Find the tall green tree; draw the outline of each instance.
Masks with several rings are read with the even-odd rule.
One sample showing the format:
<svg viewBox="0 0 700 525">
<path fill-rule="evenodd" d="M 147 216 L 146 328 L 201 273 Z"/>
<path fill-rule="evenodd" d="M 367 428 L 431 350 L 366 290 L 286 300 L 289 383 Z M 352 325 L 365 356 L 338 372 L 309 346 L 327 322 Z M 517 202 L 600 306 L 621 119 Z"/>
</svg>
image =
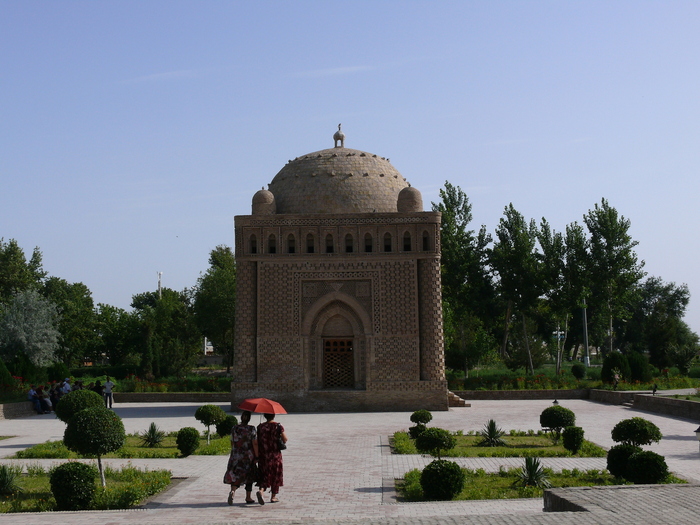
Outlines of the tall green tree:
<svg viewBox="0 0 700 525">
<path fill-rule="evenodd" d="M 164 287 L 160 292 L 146 292 L 133 296 L 131 305 L 135 310 L 141 328 L 140 345 L 142 355 L 141 368 L 145 374 L 157 377 L 173 375 L 182 376 L 190 370 L 201 351 L 202 345 L 201 335 L 195 324 L 192 309 L 192 298 L 189 291 L 178 292 Z"/>
<path fill-rule="evenodd" d="M 38 247 L 34 248 L 32 255 L 28 261 L 22 249 L 14 238 L 6 242 L 0 237 L 0 304 L 9 304 L 15 293 L 30 289 L 38 289 L 46 275 L 42 267 L 42 255 Z"/>
<path fill-rule="evenodd" d="M 43 297 L 35 290 L 25 290 L 14 295 L 11 303 L 5 310 L 0 318 L 0 352 L 5 362 L 28 360 L 34 367 L 46 367 L 55 361 L 60 333 L 57 327 L 60 319 L 56 305 Z"/>
<path fill-rule="evenodd" d="M 513 312 L 519 313 L 522 325 L 523 341 L 528 358 L 526 365 L 530 373 L 535 373 L 530 346 L 527 317 L 533 313 L 544 287 L 541 270 L 536 250 L 537 238 L 537 229 L 534 219 L 528 223 L 511 204 L 507 206 L 496 230 L 496 241 L 491 252 L 490 263 L 498 276 L 498 289 L 506 304 L 505 325 L 502 353 L 504 356 L 507 350 L 509 326 Z"/>
<path fill-rule="evenodd" d="M 61 317 L 58 327 L 61 334 L 56 355 L 60 360 L 68 366 L 80 366 L 87 359 L 93 362 L 99 361 L 100 356 L 94 354 L 97 346 L 97 337 L 95 329 L 95 316 L 94 305 L 91 292 L 86 285 L 80 282 L 76 283 L 69 283 L 64 279 L 52 276 L 46 279 L 43 288 L 43 294 L 56 305 L 61 313 Z"/>
<path fill-rule="evenodd" d="M 607 323 L 607 351 L 613 351 L 614 337 L 613 325 L 615 320 L 625 320 L 629 314 L 627 306 L 633 299 L 636 284 L 645 274 L 642 269 L 644 265 L 644 261 L 639 261 L 634 250 L 638 243 L 632 239 L 629 233 L 631 222 L 622 216 L 603 198 L 600 205 L 596 204 L 583 218 L 589 232 L 590 273 L 592 296 L 591 304 L 600 326 L 603 318 Z"/>
<path fill-rule="evenodd" d="M 95 331 L 97 338 L 95 346 L 95 353 L 99 356 L 105 355 L 111 365 L 118 365 L 131 367 L 131 372 L 136 373 L 140 368 L 142 357 L 142 328 L 141 321 L 137 314 L 106 304 L 99 303 L 95 311 Z"/>
<path fill-rule="evenodd" d="M 490 320 L 495 311 L 495 289 L 488 267 L 488 246 L 492 239 L 483 225 L 478 232 L 469 228 L 472 218 L 472 207 L 466 194 L 458 187 L 446 181 L 444 188 L 440 190 L 441 203 L 432 203 L 432 210 L 441 213 L 441 262 L 443 309 L 446 355 L 449 368 L 464 369 L 466 374 L 494 347 L 489 328 L 483 320 Z"/>
<path fill-rule="evenodd" d="M 210 340 L 216 352 L 224 357 L 229 372 L 233 362 L 235 314 L 236 282 L 236 268 L 234 254 L 229 246 L 219 245 L 210 254 L 209 261 L 210 267 L 205 274 L 200 277 L 196 288 L 193 309 L 195 321 L 204 336 Z"/>
</svg>

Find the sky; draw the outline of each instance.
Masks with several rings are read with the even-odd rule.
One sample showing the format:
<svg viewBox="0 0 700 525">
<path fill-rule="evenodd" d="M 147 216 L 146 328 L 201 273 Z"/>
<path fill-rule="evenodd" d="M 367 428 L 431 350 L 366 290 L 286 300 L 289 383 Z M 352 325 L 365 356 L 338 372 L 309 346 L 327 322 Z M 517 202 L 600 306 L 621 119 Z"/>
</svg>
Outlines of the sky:
<svg viewBox="0 0 700 525">
<path fill-rule="evenodd" d="M 700 180 L 700 2 L 662 1 L 332 1 L 73 1 L 49 2 L 0 0 L 0 238 L 16 239 L 28 257 L 39 246 L 48 274 L 88 285 L 95 301 L 128 309 L 133 295 L 157 289 L 159 271 L 163 285 L 178 290 L 194 286 L 216 245 L 234 246 L 233 216 L 250 214 L 253 193 L 270 182 L 289 159 L 334 146 L 332 136 L 342 122 L 346 146 L 386 157 L 423 196 L 426 211 L 437 200 L 446 180 L 466 192 L 473 207 L 472 229 L 494 231 L 509 202 L 528 219 L 545 219 L 560 232 L 605 199 L 631 222 L 630 232 L 647 275 L 690 287 L 691 299 L 685 321 L 700 332 L 699 212 Z"/>
</svg>

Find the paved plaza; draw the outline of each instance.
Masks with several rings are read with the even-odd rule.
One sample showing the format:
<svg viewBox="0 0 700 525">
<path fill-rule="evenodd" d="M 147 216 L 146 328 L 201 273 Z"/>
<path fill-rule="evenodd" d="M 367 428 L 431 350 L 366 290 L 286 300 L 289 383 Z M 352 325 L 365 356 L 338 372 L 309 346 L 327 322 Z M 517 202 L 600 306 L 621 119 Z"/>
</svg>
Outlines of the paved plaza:
<svg viewBox="0 0 700 525">
<path fill-rule="evenodd" d="M 281 490 L 279 504 L 244 505 L 244 491 L 238 490 L 233 507 L 226 504 L 228 489 L 222 482 L 227 456 L 192 456 L 181 459 L 109 459 L 104 462 L 117 467 L 130 462 L 135 466 L 171 470 L 174 477 L 185 478 L 141 509 L 122 511 L 96 511 L 0 515 L 0 524 L 42 525 L 67 523 L 78 525 L 193 523 L 204 524 L 276 524 L 355 525 L 377 523 L 388 525 L 511 524 L 638 524 L 642 523 L 697 524 L 696 502 L 700 500 L 700 485 L 559 489 L 567 500 L 575 502 L 587 512 L 544 513 L 542 499 L 452 502 L 398 503 L 392 481 L 411 469 L 421 468 L 433 459 L 420 456 L 390 455 L 388 436 L 411 425 L 408 412 L 377 413 L 291 414 L 278 416 L 290 439 L 284 455 L 284 486 Z M 660 427 L 664 436 L 661 443 L 646 447 L 665 456 L 671 471 L 693 483 L 700 483 L 700 456 L 695 431 L 699 422 L 582 400 L 563 400 L 561 405 L 573 410 L 588 439 L 605 447 L 613 446 L 609 431 L 620 420 L 636 416 L 646 417 Z M 551 400 L 521 401 L 473 401 L 470 408 L 453 408 L 446 412 L 434 412 L 431 425 L 455 431 L 479 430 L 492 417 L 502 429 L 538 430 L 540 412 L 551 404 Z M 133 403 L 114 405 L 128 433 L 145 431 L 152 421 L 165 431 L 174 431 L 186 426 L 205 429 L 194 417 L 196 403 L 172 403 L 150 404 Z M 64 424 L 50 414 L 0 422 L 0 434 L 17 436 L 0 442 L 1 458 L 39 442 L 62 439 Z M 556 470 L 605 468 L 605 458 L 544 458 L 543 464 Z M 458 458 L 458 462 L 466 467 L 497 471 L 500 466 L 521 466 L 522 458 Z M 49 467 L 60 460 L 1 460 L 2 462 L 39 463 Z M 252 423 L 257 424 L 259 417 L 254 415 Z"/>
</svg>

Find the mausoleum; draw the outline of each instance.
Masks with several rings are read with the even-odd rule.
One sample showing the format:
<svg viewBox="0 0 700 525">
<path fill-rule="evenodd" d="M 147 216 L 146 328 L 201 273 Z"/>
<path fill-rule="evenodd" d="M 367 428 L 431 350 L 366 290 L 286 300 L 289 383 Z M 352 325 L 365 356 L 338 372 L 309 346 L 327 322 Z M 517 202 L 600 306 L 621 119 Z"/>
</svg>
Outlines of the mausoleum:
<svg viewBox="0 0 700 525">
<path fill-rule="evenodd" d="M 235 216 L 235 251 L 237 266 L 237 288 L 232 400 L 234 406 L 247 397 L 267 397 L 282 403 L 288 411 L 343 411 L 448 410 L 447 384 L 445 379 L 440 274 L 440 213 L 423 211 L 422 195 L 384 157 L 345 147 L 345 137 L 339 126 L 334 136 L 334 147 L 291 159 L 267 185 L 252 197 L 252 215 Z"/>
</svg>

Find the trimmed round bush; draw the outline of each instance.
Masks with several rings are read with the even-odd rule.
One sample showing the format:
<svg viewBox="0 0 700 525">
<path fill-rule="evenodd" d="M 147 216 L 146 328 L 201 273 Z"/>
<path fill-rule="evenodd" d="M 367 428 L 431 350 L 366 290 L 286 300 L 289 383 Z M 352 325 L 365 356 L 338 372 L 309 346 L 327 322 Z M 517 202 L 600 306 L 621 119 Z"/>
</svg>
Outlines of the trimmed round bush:
<svg viewBox="0 0 700 525">
<path fill-rule="evenodd" d="M 226 413 L 219 406 L 208 404 L 209 405 L 204 405 L 198 408 L 195 413 L 195 418 L 207 427 L 214 425 L 226 419 Z"/>
<path fill-rule="evenodd" d="M 432 419 L 432 414 L 427 410 L 422 409 L 412 413 L 410 417 L 411 422 L 418 424 L 427 425 Z"/>
<path fill-rule="evenodd" d="M 199 446 L 199 440 L 200 436 L 198 431 L 192 427 L 184 427 L 178 431 L 176 439 L 177 448 L 184 457 L 188 456 L 195 452 Z"/>
<path fill-rule="evenodd" d="M 232 428 L 238 424 L 238 420 L 235 416 L 231 415 L 227 415 L 225 419 L 221 421 L 216 424 L 216 433 L 221 437 L 225 437 L 231 434 Z"/>
<path fill-rule="evenodd" d="M 557 442 L 563 428 L 575 425 L 575 413 L 569 409 L 558 405 L 555 405 L 544 409 L 540 416 L 540 425 L 544 428 L 549 429 L 555 433 L 555 439 Z"/>
<path fill-rule="evenodd" d="M 64 434 L 64 444 L 68 449 L 87 456 L 101 456 L 107 453 L 115 451 L 123 445 L 125 440 L 125 429 L 120 417 L 116 413 L 101 406 L 84 409 L 75 414 L 69 421 Z"/>
<path fill-rule="evenodd" d="M 582 447 L 584 442 L 584 430 L 580 427 L 570 426 L 565 428 L 562 434 L 563 444 L 564 448 L 574 454 L 578 453 Z"/>
<path fill-rule="evenodd" d="M 624 477 L 626 473 L 627 465 L 629 458 L 634 454 L 643 451 L 640 447 L 634 445 L 624 444 L 612 446 L 607 455 L 607 469 L 614 477 Z"/>
<path fill-rule="evenodd" d="M 421 453 L 426 453 L 440 458 L 440 452 L 452 449 L 456 444 L 456 439 L 447 430 L 434 427 L 432 428 L 428 428 L 418 435 L 415 441 L 416 449 Z"/>
<path fill-rule="evenodd" d="M 56 501 L 57 506 L 57 510 L 68 511 L 89 509 L 94 497 L 96 489 L 95 483 L 98 472 L 94 466 L 76 462 L 69 462 L 58 466 L 51 470 L 49 479 L 50 483 L 51 491 Z"/>
<path fill-rule="evenodd" d="M 657 484 L 662 482 L 668 477 L 669 473 L 667 465 L 664 457 L 651 451 L 641 451 L 630 456 L 628 460 L 624 476 L 627 480 L 637 484 Z"/>
<path fill-rule="evenodd" d="M 91 390 L 75 390 L 61 397 L 60 401 L 55 408 L 55 413 L 58 418 L 65 423 L 68 423 L 71 418 L 78 412 L 84 409 L 98 407 L 105 408 L 105 403 L 103 397 Z"/>
<path fill-rule="evenodd" d="M 410 438 L 415 440 L 422 433 L 427 429 L 426 425 L 422 424 L 419 423 L 414 426 L 409 428 L 409 434 Z"/>
<path fill-rule="evenodd" d="M 612 430 L 611 434 L 613 441 L 620 443 L 634 445 L 646 445 L 659 442 L 662 437 L 660 429 L 653 423 L 641 417 L 635 417 L 618 422 Z"/>
<path fill-rule="evenodd" d="M 464 471 L 457 463 L 450 461 L 437 459 L 433 461 L 425 467 L 421 473 L 420 482 L 425 498 L 429 500 L 451 500 L 463 490 L 466 478 Z"/>
<path fill-rule="evenodd" d="M 577 379 L 580 380 L 584 379 L 586 376 L 586 368 L 583 364 L 579 363 L 576 363 L 572 366 L 571 371 L 572 375 Z"/>
</svg>

